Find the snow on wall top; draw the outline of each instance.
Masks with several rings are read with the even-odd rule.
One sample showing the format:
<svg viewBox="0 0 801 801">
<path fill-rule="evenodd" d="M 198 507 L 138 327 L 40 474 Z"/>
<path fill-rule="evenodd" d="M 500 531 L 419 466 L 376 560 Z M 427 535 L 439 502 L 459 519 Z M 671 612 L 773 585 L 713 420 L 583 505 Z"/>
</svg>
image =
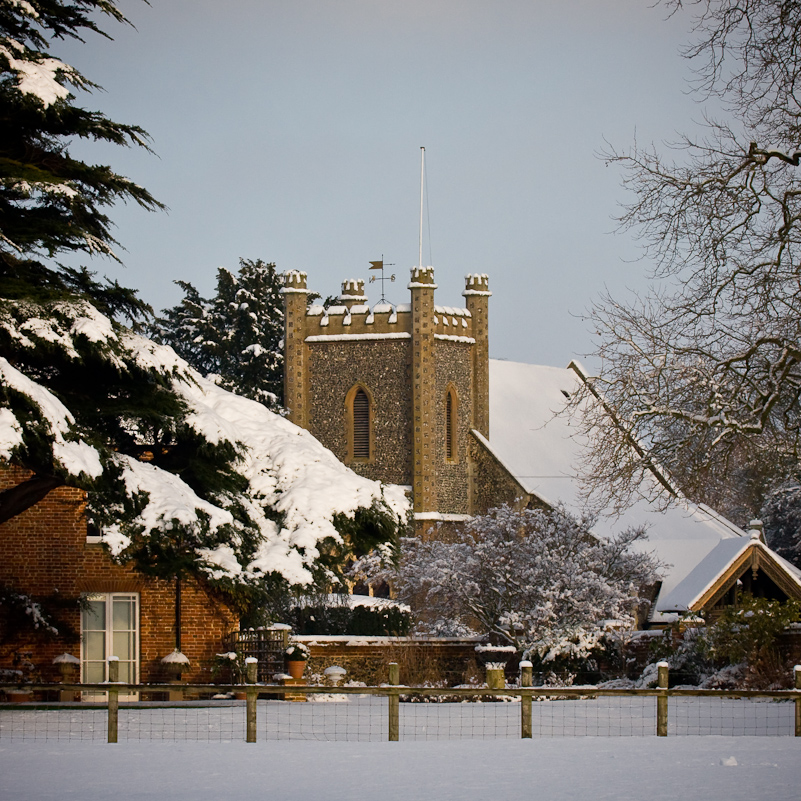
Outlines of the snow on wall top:
<svg viewBox="0 0 801 801">
<path fill-rule="evenodd" d="M 580 437 L 578 418 L 563 412 L 569 397 L 577 390 L 580 379 L 571 369 L 490 360 L 490 432 L 489 449 L 504 465 L 525 490 L 551 505 L 562 503 L 572 513 L 579 515 L 587 509 L 581 493 L 582 454 L 587 442 Z M 662 588 L 654 608 L 656 621 L 666 611 L 665 600 L 670 599 L 671 606 L 689 602 L 694 585 L 683 581 L 722 541 L 735 539 L 737 545 L 746 543 L 743 531 L 708 508 L 681 499 L 662 512 L 645 499 L 640 499 L 619 516 L 602 509 L 593 530 L 600 536 L 608 536 L 632 526 L 646 526 L 648 539 L 636 546 L 652 553 L 664 564 Z M 644 488 L 649 494 L 658 485 Z"/>
</svg>

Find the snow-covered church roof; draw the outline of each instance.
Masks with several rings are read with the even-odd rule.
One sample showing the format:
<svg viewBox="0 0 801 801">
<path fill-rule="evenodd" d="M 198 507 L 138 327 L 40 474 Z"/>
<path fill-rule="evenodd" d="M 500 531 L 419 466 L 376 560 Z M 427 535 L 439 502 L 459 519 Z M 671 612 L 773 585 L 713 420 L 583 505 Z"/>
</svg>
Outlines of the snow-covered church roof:
<svg viewBox="0 0 801 801">
<path fill-rule="evenodd" d="M 572 513 L 579 515 L 586 509 L 581 486 L 582 454 L 587 442 L 579 432 L 580 427 L 577 415 L 564 412 L 568 399 L 577 389 L 581 378 L 573 369 L 548 367 L 490 359 L 490 442 L 483 442 L 526 492 L 551 505 L 561 503 Z M 664 564 L 662 585 L 651 615 L 653 622 L 664 622 L 673 613 L 689 609 L 701 590 L 722 573 L 751 541 L 745 532 L 709 508 L 680 498 L 664 510 L 642 497 L 619 515 L 606 508 L 600 511 L 593 531 L 600 536 L 608 536 L 632 526 L 646 526 L 648 538 L 637 546 L 651 552 Z M 646 496 L 659 486 L 655 477 L 653 487 L 644 487 Z M 797 580 L 801 574 L 792 568 Z"/>
</svg>

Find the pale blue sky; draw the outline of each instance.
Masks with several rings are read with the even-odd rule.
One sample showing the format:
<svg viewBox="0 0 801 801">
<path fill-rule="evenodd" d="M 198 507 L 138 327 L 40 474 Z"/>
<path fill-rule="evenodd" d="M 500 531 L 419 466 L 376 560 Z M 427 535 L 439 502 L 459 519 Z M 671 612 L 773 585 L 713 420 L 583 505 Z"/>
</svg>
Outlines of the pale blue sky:
<svg viewBox="0 0 801 801">
<path fill-rule="evenodd" d="M 112 210 L 126 268 L 97 260 L 91 267 L 137 289 L 158 311 L 181 297 L 173 279 L 191 280 L 204 295 L 211 292 L 217 267 L 237 268 L 239 256 L 275 261 L 280 269 L 306 270 L 311 288 L 325 295 L 337 293 L 342 279 L 368 276 L 368 262 L 384 255 L 400 279 L 386 293 L 392 302 L 407 302 L 408 269 L 418 261 L 419 146 L 426 146 L 431 237 L 425 236 L 424 261 L 434 264 L 440 305 L 462 305 L 463 275 L 488 272 L 491 290 L 491 356 L 560 366 L 592 349 L 591 324 L 577 318 L 606 286 L 615 293 L 644 286 L 645 267 L 630 236 L 612 233 L 617 204 L 625 198 L 617 167 L 607 167 L 596 155 L 606 139 L 616 145 L 672 139 L 702 116 L 702 108 L 686 92 L 690 66 L 677 54 L 689 31 L 688 17 L 666 21 L 664 10 L 650 8 L 649 0 L 249 0 L 152 0 L 151 8 L 137 0 L 122 0 L 121 6 L 138 30 L 105 24 L 115 42 L 91 36 L 85 44 L 58 43 L 53 50 L 107 90 L 81 101 L 118 120 L 140 124 L 152 134 L 156 155 L 91 144 L 74 152 L 107 164 L 150 189 L 171 211 L 153 214 L 123 206 Z"/>
</svg>

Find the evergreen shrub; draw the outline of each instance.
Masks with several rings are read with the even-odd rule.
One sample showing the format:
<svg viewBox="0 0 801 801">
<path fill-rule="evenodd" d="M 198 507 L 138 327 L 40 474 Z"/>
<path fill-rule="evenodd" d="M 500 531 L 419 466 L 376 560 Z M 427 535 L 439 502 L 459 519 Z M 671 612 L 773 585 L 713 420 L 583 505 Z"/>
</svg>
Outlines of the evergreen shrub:
<svg viewBox="0 0 801 801">
<path fill-rule="evenodd" d="M 315 599 L 314 603 L 291 608 L 289 623 L 297 635 L 342 635 L 365 636 L 406 636 L 411 628 L 411 613 L 403 608 L 392 605 L 381 607 L 356 606 L 351 608 L 346 602 L 335 602 L 319 601 Z"/>
</svg>

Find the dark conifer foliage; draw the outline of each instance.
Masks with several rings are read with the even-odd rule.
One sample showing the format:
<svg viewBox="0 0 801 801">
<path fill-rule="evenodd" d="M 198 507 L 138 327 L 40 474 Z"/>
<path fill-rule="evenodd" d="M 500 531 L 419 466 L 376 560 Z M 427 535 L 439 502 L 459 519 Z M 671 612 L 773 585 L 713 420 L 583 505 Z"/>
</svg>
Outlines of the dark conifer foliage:
<svg viewBox="0 0 801 801">
<path fill-rule="evenodd" d="M 71 37 L 81 40 L 86 30 L 106 36 L 95 21 L 101 13 L 119 22 L 127 22 L 115 4 L 106 0 L 83 0 L 67 3 L 56 0 L 32 0 L 24 2 L 0 1 L 0 277 L 4 297 L 39 297 L 78 294 L 95 298 L 105 310 L 139 317 L 148 307 L 117 284 L 101 285 L 86 271 L 66 268 L 41 259 L 70 251 L 105 255 L 116 259 L 110 220 L 104 210 L 119 200 L 135 202 L 149 210 L 164 208 L 147 190 L 103 165 L 90 164 L 72 157 L 68 146 L 77 138 L 148 147 L 148 135 L 139 126 L 112 121 L 102 114 L 79 107 L 71 90 L 90 90 L 98 87 L 72 67 L 58 60 L 48 52 L 55 40 Z"/>
<path fill-rule="evenodd" d="M 348 546 L 341 534 L 361 511 L 367 537 L 377 530 L 392 532 L 403 523 L 378 485 L 357 487 L 338 510 L 310 502 L 306 491 L 281 501 L 307 479 L 322 485 L 364 480 L 342 474 L 343 466 L 312 439 L 262 407 L 211 384 L 166 348 L 135 331 L 151 311 L 132 290 L 98 280 L 85 268 L 68 268 L 55 261 L 61 253 L 114 256 L 107 206 L 129 199 L 152 211 L 163 207 L 146 190 L 106 166 L 88 164 L 70 156 L 70 143 L 80 138 L 147 147 L 147 136 L 139 126 L 118 123 L 79 107 L 69 89 L 91 89 L 94 85 L 48 52 L 54 40 L 88 31 L 102 34 L 96 19 L 126 20 L 111 0 L 0 0 L 0 464 L 13 464 L 30 472 L 30 478 L 0 493 L 0 524 L 24 512 L 56 487 L 67 485 L 87 491 L 87 522 L 98 529 L 114 557 L 146 573 L 167 578 L 191 575 L 213 584 L 243 606 L 254 602 L 268 580 L 302 583 L 331 576 L 329 562 L 345 563 Z M 279 380 L 280 303 L 274 265 L 243 261 L 238 277 L 221 270 L 217 297 L 206 303 L 187 283 L 187 306 L 176 310 L 179 350 L 209 355 L 203 372 L 221 372 L 223 363 L 232 367 L 218 382 L 230 387 L 235 376 L 255 388 L 250 397 L 262 398 Z M 307 532 L 296 545 L 290 530 L 300 519 Z M 301 514 L 277 511 L 279 503 L 301 506 Z M 270 447 L 252 443 L 267 431 L 273 434 Z M 330 478 L 308 479 L 307 471 L 329 471 Z M 192 328 L 193 315 L 205 322 L 202 330 Z M 369 509 L 360 509 L 366 492 Z"/>
<path fill-rule="evenodd" d="M 274 407 L 282 404 L 283 388 L 283 354 L 280 345 L 283 334 L 283 308 L 280 278 L 274 263 L 241 259 L 237 275 L 224 268 L 218 269 L 215 295 L 209 299 L 203 299 L 190 282 L 176 281 L 184 292 L 184 299 L 175 306 L 165 310 L 152 326 L 151 335 L 158 341 L 169 345 L 201 373 L 216 376 L 219 385 L 229 390 Z"/>
<path fill-rule="evenodd" d="M 73 92 L 99 87 L 49 53 L 60 38 L 71 37 L 82 41 L 86 31 L 106 36 L 97 23 L 103 16 L 124 24 L 128 21 L 110 0 L 0 0 L 0 367 L 0 412 L 12 414 L 21 433 L 21 443 L 11 451 L 10 461 L 33 472 L 29 480 L 0 494 L 0 523 L 21 513 L 56 487 L 66 484 L 90 490 L 88 516 L 98 527 L 109 523 L 109 510 L 114 510 L 118 523 L 137 514 L 112 459 L 127 456 L 180 475 L 204 499 L 232 489 L 236 454 L 228 443 L 205 443 L 186 425 L 187 403 L 174 389 L 171 375 L 143 358 L 143 343 L 115 320 L 141 321 L 151 310 L 133 291 L 111 281 L 99 282 L 88 269 L 66 267 L 55 260 L 60 254 L 82 252 L 88 256 L 104 255 L 116 259 L 107 208 L 121 200 L 131 200 L 150 210 L 164 208 L 147 190 L 104 165 L 91 164 L 71 157 L 69 146 L 76 138 L 149 148 L 147 133 L 138 126 L 112 121 L 101 113 L 81 109 Z M 58 449 L 79 444 L 95 449 L 100 462 L 65 462 Z M 62 410 L 71 430 L 63 441 L 54 417 Z"/>
</svg>

